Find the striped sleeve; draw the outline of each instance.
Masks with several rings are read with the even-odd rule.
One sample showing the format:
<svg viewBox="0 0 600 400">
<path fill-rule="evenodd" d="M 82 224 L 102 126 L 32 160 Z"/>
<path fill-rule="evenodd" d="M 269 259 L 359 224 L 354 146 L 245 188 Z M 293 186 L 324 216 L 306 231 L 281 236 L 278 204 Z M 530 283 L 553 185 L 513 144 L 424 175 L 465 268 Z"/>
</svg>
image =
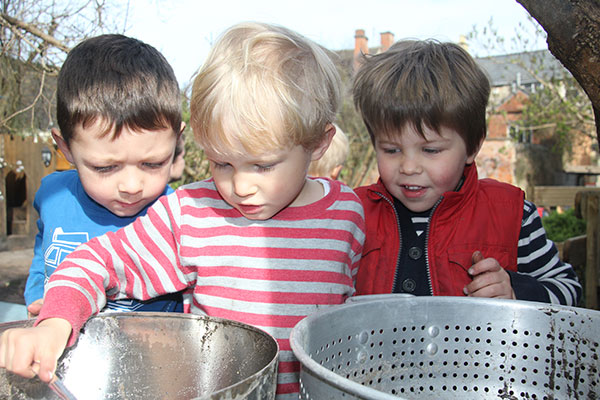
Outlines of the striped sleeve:
<svg viewBox="0 0 600 400">
<path fill-rule="evenodd" d="M 578 281 L 576 273 L 571 265 L 560 260 L 557 248 L 547 237 L 539 215 L 534 204 L 525 200 L 523 216 L 518 246 L 517 273 L 511 273 L 511 282 L 517 298 L 521 300 L 538 301 L 573 306 L 577 306 L 582 294 L 582 287 Z"/>
<path fill-rule="evenodd" d="M 71 323 L 74 332 L 78 332 L 89 317 L 98 313 L 106 303 L 107 299 L 116 300 L 126 298 L 141 300 L 147 300 L 164 294 L 178 292 L 191 285 L 189 278 L 193 279 L 194 274 L 186 274 L 186 270 L 180 267 L 178 251 L 178 240 L 179 230 L 177 222 L 179 210 L 177 193 L 163 197 L 150 208 L 146 216 L 138 218 L 135 222 L 115 232 L 109 232 L 81 245 L 74 251 L 68 255 L 51 277 L 45 297 L 45 306 L 38 319 L 37 324 L 47 317 L 59 317 L 67 320 Z M 69 345 L 77 338 L 71 337 Z"/>
</svg>

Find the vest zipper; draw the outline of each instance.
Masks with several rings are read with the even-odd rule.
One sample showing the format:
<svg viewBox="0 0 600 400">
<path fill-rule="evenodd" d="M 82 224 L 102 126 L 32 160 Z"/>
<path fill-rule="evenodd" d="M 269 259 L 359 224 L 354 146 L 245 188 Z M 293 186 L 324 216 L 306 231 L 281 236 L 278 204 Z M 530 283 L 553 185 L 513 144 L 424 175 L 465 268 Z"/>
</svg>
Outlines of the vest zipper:
<svg viewBox="0 0 600 400">
<path fill-rule="evenodd" d="M 373 191 L 374 193 L 378 195 L 388 203 L 391 207 L 393 211 L 395 216 L 398 233 L 399 239 L 399 251 L 397 255 L 396 267 L 395 270 L 392 288 L 392 294 L 396 285 L 398 274 L 400 257 L 401 253 L 402 245 L 402 237 L 400 224 L 398 214 L 395 208 L 393 203 L 383 194 L 381 192 Z M 428 272 L 428 278 L 429 276 L 429 270 Z M 430 284 L 431 287 L 431 283 Z"/>
<path fill-rule="evenodd" d="M 434 205 L 431 210 L 429 217 L 429 221 L 427 225 L 426 231 L 425 242 L 425 258 L 427 271 L 427 275 L 429 286 L 430 292 L 432 296 L 434 295 L 431 276 L 430 271 L 430 267 L 428 247 L 430 228 L 432 222 L 433 214 L 443 199 L 442 195 Z"/>
</svg>

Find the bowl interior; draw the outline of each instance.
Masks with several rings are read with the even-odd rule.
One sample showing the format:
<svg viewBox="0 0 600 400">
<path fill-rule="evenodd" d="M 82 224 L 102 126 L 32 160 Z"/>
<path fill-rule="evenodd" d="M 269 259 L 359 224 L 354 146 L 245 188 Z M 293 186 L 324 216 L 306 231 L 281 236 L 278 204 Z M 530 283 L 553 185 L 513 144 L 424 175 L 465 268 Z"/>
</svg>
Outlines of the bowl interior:
<svg viewBox="0 0 600 400">
<path fill-rule="evenodd" d="M 141 399 L 154 398 L 187 399 L 209 395 L 252 378 L 263 369 L 276 362 L 278 348 L 273 338 L 258 329 L 236 322 L 209 317 L 170 313 L 115 313 L 98 315 L 87 322 L 76 344 L 61 357 L 57 371 L 70 391 L 78 398 L 93 399 Z M 28 399 L 54 398 L 46 385 L 35 379 L 29 381 L 0 369 L 0 398 Z M 0 325 L 0 330 L 31 325 L 32 321 L 20 321 Z"/>
</svg>

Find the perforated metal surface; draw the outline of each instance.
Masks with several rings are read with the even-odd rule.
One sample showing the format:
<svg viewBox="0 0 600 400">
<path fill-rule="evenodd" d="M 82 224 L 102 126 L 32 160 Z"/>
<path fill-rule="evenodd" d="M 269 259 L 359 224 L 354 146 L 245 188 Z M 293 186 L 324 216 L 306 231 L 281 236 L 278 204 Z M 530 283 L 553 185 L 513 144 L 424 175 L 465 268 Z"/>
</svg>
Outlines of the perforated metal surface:
<svg viewBox="0 0 600 400">
<path fill-rule="evenodd" d="M 302 363 L 301 399 L 350 398 L 379 399 L 401 398 L 412 399 L 594 399 L 600 397 L 600 312 L 581 308 L 561 307 L 528 302 L 448 297 L 427 297 L 397 298 L 392 297 L 343 305 L 305 318 L 292 332 L 292 349 Z"/>
</svg>

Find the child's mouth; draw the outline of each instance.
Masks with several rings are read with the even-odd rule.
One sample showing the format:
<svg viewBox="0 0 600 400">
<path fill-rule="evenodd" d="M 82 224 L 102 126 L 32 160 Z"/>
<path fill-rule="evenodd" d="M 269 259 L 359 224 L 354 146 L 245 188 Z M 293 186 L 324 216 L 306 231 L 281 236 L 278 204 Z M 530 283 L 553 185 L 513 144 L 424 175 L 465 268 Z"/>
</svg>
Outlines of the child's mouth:
<svg viewBox="0 0 600 400">
<path fill-rule="evenodd" d="M 426 188 L 422 186 L 412 185 L 401 185 L 402 191 L 404 195 L 408 198 L 417 198 L 425 194 Z"/>
<path fill-rule="evenodd" d="M 239 206 L 240 210 L 247 214 L 251 215 L 259 213 L 262 209 L 262 206 L 258 205 L 244 205 L 240 204 Z"/>
<path fill-rule="evenodd" d="M 137 202 L 130 203 L 122 202 L 118 202 L 122 208 L 126 208 L 125 209 L 137 207 L 141 201 L 135 201 Z"/>
</svg>

